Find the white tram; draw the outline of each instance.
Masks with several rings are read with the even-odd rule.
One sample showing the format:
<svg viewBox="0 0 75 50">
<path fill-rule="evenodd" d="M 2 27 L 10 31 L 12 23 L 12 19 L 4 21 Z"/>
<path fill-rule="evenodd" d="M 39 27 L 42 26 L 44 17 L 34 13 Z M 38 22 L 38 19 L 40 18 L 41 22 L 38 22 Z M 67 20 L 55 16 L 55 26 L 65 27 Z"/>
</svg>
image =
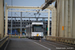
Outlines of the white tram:
<svg viewBox="0 0 75 50">
<path fill-rule="evenodd" d="M 43 22 L 32 22 L 32 24 L 26 26 L 26 37 L 31 38 L 43 38 Z"/>
</svg>

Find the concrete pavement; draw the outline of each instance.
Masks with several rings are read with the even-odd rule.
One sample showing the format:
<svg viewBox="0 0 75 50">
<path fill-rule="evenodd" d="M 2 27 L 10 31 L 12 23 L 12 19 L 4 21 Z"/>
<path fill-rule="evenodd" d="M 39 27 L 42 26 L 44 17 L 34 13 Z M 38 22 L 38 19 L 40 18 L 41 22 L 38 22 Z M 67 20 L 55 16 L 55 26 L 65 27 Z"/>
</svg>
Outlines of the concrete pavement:
<svg viewBox="0 0 75 50">
<path fill-rule="evenodd" d="M 9 46 L 8 44 L 7 50 L 71 50 L 75 50 L 74 47 L 69 46 L 61 44 L 62 43 L 57 43 L 45 40 L 45 39 L 38 40 L 34 40 L 25 38 L 19 38 L 21 39 L 17 38 L 11 38 L 10 41 Z M 66 49 L 66 48 L 67 48 L 68 49 Z"/>
<path fill-rule="evenodd" d="M 40 44 L 34 42 L 34 41 L 27 39 L 22 39 L 14 38 L 16 39 L 11 39 L 11 40 L 7 48 L 7 50 L 48 50 L 50 49 Z"/>
</svg>

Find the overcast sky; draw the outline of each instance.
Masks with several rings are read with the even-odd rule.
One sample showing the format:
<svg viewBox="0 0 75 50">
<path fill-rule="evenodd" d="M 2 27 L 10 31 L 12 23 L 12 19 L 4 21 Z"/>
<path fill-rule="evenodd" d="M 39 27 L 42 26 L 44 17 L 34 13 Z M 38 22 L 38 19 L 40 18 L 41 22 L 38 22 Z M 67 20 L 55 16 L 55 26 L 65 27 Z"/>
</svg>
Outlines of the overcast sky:
<svg viewBox="0 0 75 50">
<path fill-rule="evenodd" d="M 5 5 L 5 3 L 7 3 L 7 5 L 12 5 L 12 6 L 41 6 L 42 4 L 44 4 L 45 0 L 6 0 L 4 1 L 4 5 Z M 35 17 L 34 13 L 30 13 L 30 12 L 28 12 L 26 13 L 26 12 L 23 12 L 22 16 L 26 16 L 26 17 Z M 48 17 L 48 13 L 40 13 L 41 15 L 40 16 L 38 14 L 35 16 L 38 17 L 39 16 L 39 17 Z M 12 16 L 21 16 L 20 14 L 20 12 L 12 12 Z M 11 12 L 8 12 L 8 16 L 11 16 Z M 50 17 L 53 16 L 50 14 Z M 28 19 L 25 19 L 25 20 L 28 20 Z M 54 5 L 55 3 L 53 3 Z M 11 1 L 13 1 L 11 2 Z M 11 4 L 11 3 L 13 3 Z M 24 20 L 24 19 L 23 19 Z M 34 20 L 35 20 L 35 19 Z M 47 20 L 47 19 L 46 20 Z"/>
</svg>

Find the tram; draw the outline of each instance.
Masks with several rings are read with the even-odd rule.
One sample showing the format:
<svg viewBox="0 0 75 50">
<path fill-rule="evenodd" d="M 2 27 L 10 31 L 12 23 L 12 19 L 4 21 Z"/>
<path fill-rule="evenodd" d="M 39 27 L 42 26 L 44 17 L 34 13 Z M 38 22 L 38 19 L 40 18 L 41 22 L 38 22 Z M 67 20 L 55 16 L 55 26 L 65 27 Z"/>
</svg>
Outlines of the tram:
<svg viewBox="0 0 75 50">
<path fill-rule="evenodd" d="M 43 22 L 32 22 L 32 24 L 26 25 L 26 37 L 31 38 L 38 39 L 36 38 L 40 39 L 38 38 L 43 38 L 44 34 L 43 33 Z"/>
</svg>

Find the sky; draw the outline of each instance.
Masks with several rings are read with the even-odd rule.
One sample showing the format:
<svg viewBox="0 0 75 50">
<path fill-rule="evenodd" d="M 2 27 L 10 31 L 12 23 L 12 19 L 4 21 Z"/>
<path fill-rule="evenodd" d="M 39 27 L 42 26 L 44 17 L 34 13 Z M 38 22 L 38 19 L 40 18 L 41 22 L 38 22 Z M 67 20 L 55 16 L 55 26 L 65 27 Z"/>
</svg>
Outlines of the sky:
<svg viewBox="0 0 75 50">
<path fill-rule="evenodd" d="M 43 4 L 45 3 L 45 0 L 4 0 L 4 5 L 5 5 L 5 3 L 7 3 L 7 5 L 12 5 L 12 6 L 37 6 L 38 7 L 39 6 L 40 7 Z M 24 17 L 26 16 L 26 17 L 35 17 L 34 13 L 30 13 L 30 12 L 23 12 L 22 15 Z M 20 12 L 12 12 L 12 15 L 11 15 L 11 12 L 8 12 L 8 16 L 17 16 L 17 17 L 20 17 L 21 15 Z M 37 14 L 36 17 L 38 17 L 39 16 L 39 17 L 48 17 L 48 13 L 40 13 L 41 14 L 40 16 Z M 25 19 L 25 18 L 23 18 L 23 20 L 28 20 L 27 18 Z M 50 18 L 53 15 L 50 13 Z M 55 2 L 51 4 L 55 4 Z M 4 11 L 5 11 L 5 8 L 4 8 Z M 19 18 L 15 20 L 18 20 Z M 9 19 L 10 21 L 11 19 Z M 42 20 L 41 18 L 40 20 Z M 5 7 L 5 6 L 4 6 Z M 31 19 L 32 20 L 32 19 Z M 35 20 L 35 19 L 34 20 Z M 47 19 L 46 20 L 47 20 Z"/>
</svg>

